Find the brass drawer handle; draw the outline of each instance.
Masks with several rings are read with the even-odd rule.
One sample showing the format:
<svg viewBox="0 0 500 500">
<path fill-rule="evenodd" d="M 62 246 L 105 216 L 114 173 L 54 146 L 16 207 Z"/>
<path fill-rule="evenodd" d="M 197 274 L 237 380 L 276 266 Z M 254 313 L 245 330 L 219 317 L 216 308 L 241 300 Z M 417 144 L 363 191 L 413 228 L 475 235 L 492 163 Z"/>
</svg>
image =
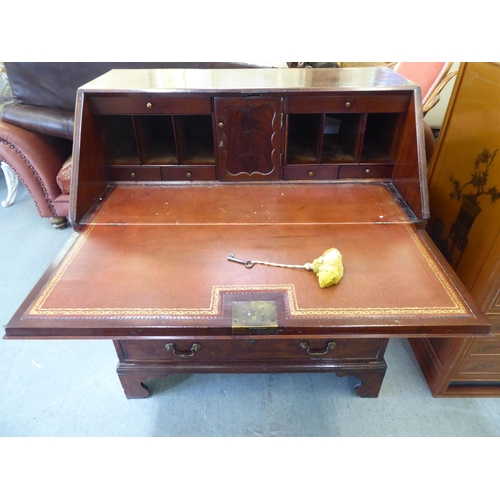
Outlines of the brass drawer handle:
<svg viewBox="0 0 500 500">
<path fill-rule="evenodd" d="M 168 343 L 164 346 L 167 350 L 172 352 L 175 356 L 182 357 L 189 357 L 194 356 L 194 355 L 196 351 L 201 349 L 201 345 L 197 343 L 193 343 L 191 347 L 190 352 L 181 352 L 177 351 L 176 345 L 173 343 Z"/>
<path fill-rule="evenodd" d="M 323 351 L 312 351 L 310 350 L 310 346 L 308 342 L 305 341 L 300 343 L 300 347 L 305 350 L 306 350 L 307 354 L 311 355 L 312 356 L 319 356 L 327 354 L 329 350 L 333 350 L 336 346 L 336 342 L 329 342 L 326 347 L 327 348 Z"/>
</svg>

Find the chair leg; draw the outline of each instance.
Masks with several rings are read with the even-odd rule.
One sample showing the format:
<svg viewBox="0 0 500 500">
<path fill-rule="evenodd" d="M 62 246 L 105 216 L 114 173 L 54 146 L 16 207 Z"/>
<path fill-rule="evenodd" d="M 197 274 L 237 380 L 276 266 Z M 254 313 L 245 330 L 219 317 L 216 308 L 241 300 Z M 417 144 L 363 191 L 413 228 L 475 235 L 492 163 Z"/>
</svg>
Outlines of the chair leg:
<svg viewBox="0 0 500 500">
<path fill-rule="evenodd" d="M 8 193 L 7 198 L 1 202 L 2 207 L 7 207 L 11 206 L 14 202 L 17 193 L 18 183 L 18 178 L 8 163 L 4 162 L 0 162 L 0 167 L 3 171 L 6 179 Z"/>
</svg>

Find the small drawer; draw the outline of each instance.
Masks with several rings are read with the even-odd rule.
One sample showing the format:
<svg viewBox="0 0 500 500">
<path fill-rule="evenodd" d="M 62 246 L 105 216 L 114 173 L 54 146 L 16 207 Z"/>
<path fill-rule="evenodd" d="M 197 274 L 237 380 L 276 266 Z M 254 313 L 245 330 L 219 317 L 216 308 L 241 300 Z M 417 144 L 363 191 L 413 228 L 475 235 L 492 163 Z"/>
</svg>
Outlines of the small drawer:
<svg viewBox="0 0 500 500">
<path fill-rule="evenodd" d="M 308 97 L 294 96 L 288 98 L 287 103 L 288 107 L 286 112 L 291 113 L 362 113 L 366 112 L 377 113 L 388 113 L 403 112 L 407 111 L 411 98 L 411 94 L 380 96 L 382 95 L 363 95 L 357 94 L 352 94 L 333 96 L 312 96 Z"/>
<path fill-rule="evenodd" d="M 161 167 L 161 176 L 163 181 L 199 181 L 216 180 L 216 173 L 215 166 L 186 166 L 182 167 Z"/>
<path fill-rule="evenodd" d="M 138 182 L 149 181 L 162 181 L 160 167 L 145 167 L 141 166 L 135 167 L 134 166 L 130 167 L 129 166 L 123 167 L 106 166 L 105 168 L 107 179 L 111 181 L 134 181 Z"/>
<path fill-rule="evenodd" d="M 470 355 L 499 355 L 499 363 L 500 361 L 500 337 L 497 336 L 497 338 L 488 340 L 480 340 L 476 341 L 471 351 Z"/>
<path fill-rule="evenodd" d="M 298 338 L 294 340 L 260 339 L 247 339 L 237 338 L 225 340 L 205 340 L 201 337 L 195 340 L 128 340 L 120 342 L 125 361 L 132 362 L 150 362 L 154 361 L 171 362 L 177 362 L 183 360 L 195 362 L 200 361 L 285 361 L 310 359 L 314 360 L 323 359 L 377 360 L 382 341 L 380 339 L 344 340 L 329 339 L 325 340 Z"/>
<path fill-rule="evenodd" d="M 211 114 L 211 103 L 209 97 L 164 97 L 152 95 L 146 96 L 137 97 L 89 97 L 89 105 L 90 109 L 93 114 Z"/>
<path fill-rule="evenodd" d="M 393 169 L 393 165 L 360 165 L 343 165 L 339 167 L 339 172 L 338 179 L 353 178 L 391 178 Z"/>
<path fill-rule="evenodd" d="M 484 374 L 489 373 L 500 374 L 500 356 L 488 355 L 470 355 L 462 362 L 458 371 L 461 374 Z"/>
<path fill-rule="evenodd" d="M 338 166 L 328 166 L 310 165 L 308 166 L 288 166 L 284 167 L 284 180 L 335 180 L 338 176 Z"/>
</svg>

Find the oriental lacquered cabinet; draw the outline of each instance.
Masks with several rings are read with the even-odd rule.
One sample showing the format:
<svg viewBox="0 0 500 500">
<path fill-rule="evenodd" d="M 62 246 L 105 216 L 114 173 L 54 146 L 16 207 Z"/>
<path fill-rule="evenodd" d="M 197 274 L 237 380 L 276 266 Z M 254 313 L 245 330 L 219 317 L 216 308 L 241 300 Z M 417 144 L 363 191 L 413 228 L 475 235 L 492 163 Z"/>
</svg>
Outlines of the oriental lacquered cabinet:
<svg viewBox="0 0 500 500">
<path fill-rule="evenodd" d="M 490 338 L 412 339 L 411 345 L 432 392 L 435 397 L 500 397 L 500 205 L 498 201 L 500 184 L 500 63 L 461 63 L 429 173 L 431 215 L 427 231 L 490 321 L 494 336 Z"/>
<path fill-rule="evenodd" d="M 71 248 L 49 269 L 6 327 L 6 338 L 108 339 L 114 341 L 119 361 L 117 371 L 127 398 L 148 397 L 145 379 L 176 373 L 332 372 L 340 376 L 356 376 L 358 396 L 377 398 L 386 369 L 384 354 L 389 338 L 418 338 L 489 337 L 490 324 L 423 229 L 429 216 L 420 88 L 385 67 L 353 69 L 114 70 L 78 89 L 70 209 L 71 225 L 79 234 Z M 333 246 L 343 255 L 344 275 L 339 284 L 321 289 L 314 273 L 306 270 L 243 264 L 251 260 L 298 265 L 311 261 Z"/>
</svg>

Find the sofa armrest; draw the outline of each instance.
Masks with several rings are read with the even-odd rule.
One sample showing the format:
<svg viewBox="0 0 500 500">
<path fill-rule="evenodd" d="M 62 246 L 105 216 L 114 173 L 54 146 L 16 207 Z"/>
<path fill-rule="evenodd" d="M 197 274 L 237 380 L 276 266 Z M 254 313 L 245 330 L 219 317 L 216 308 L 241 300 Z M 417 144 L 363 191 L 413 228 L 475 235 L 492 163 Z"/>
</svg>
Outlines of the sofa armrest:
<svg viewBox="0 0 500 500">
<path fill-rule="evenodd" d="M 17 103 L 10 103 L 3 106 L 1 117 L 2 121 L 25 129 L 30 131 L 66 139 L 73 140 L 74 120 L 74 113 L 70 111 L 40 106 L 34 106 Z"/>
<path fill-rule="evenodd" d="M 41 216 L 46 217 L 57 217 L 66 216 L 68 213 L 59 213 L 60 209 L 54 201 L 61 195 L 61 191 L 56 181 L 56 177 L 64 162 L 71 152 L 71 142 L 47 137 L 4 122 L 0 121 L 0 160 L 8 163 L 26 187 L 33 199 Z"/>
</svg>

